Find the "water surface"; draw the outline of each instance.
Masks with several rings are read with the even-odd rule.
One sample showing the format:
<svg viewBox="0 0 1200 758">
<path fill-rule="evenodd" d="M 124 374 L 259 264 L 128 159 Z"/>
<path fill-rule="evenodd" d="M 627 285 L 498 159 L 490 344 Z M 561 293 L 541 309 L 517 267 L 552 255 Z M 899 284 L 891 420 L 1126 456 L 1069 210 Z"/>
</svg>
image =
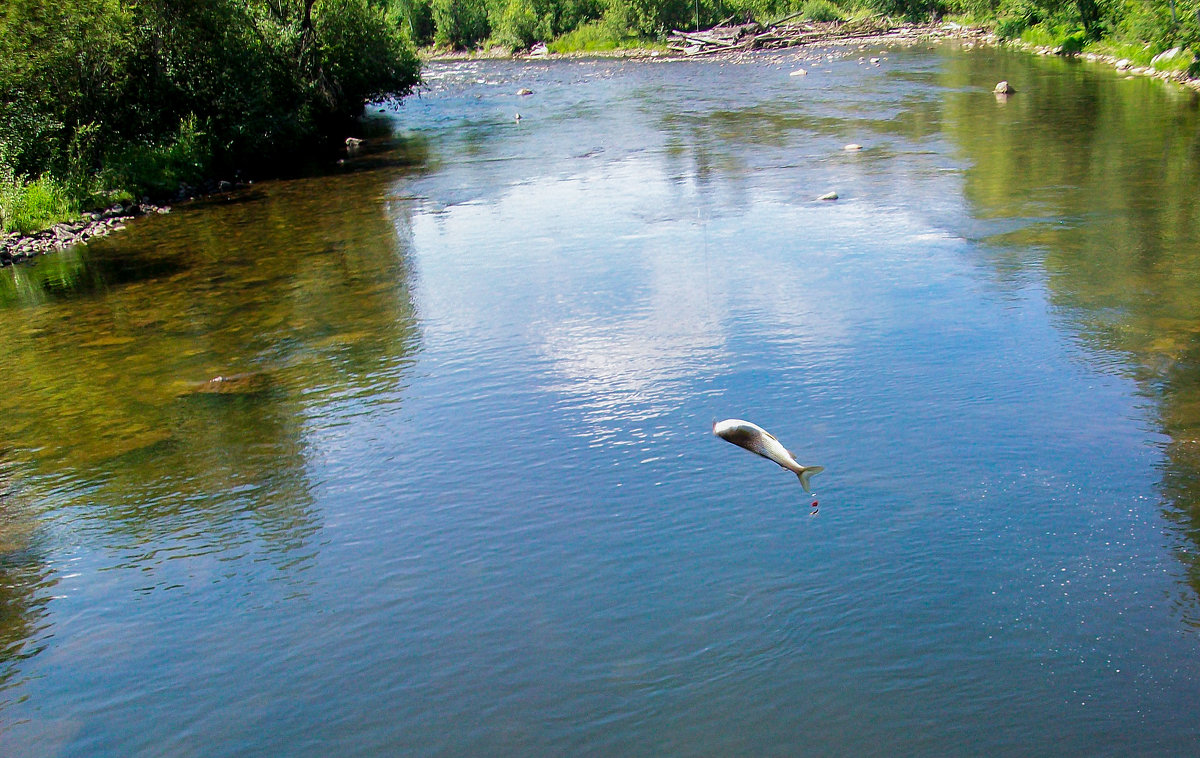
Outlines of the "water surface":
<svg viewBox="0 0 1200 758">
<path fill-rule="evenodd" d="M 1162 83 L 1010 52 L 939 47 L 768 55 L 741 63 L 483 62 L 432 65 L 424 92 L 374 119 L 394 136 L 332 175 L 269 184 L 134 224 L 118 236 L 0 273 L 4 335 L 0 487 L 0 742 L 4 755 L 901 755 L 1190 754 L 1200 738 L 1200 483 L 1200 217 L 1200 129 L 1195 98 Z M 712 419 L 750 417 L 823 472 L 814 481 L 819 515 L 790 474 L 708 435 Z M 1001 78 L 1019 89 L 1005 102 L 990 93 Z"/>
</svg>

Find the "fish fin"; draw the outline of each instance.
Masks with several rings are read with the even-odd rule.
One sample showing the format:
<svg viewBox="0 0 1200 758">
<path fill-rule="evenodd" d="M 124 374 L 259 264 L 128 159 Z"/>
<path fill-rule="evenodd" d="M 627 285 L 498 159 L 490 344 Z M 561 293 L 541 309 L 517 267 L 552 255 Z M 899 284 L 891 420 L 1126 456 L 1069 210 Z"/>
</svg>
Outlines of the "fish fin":
<svg viewBox="0 0 1200 758">
<path fill-rule="evenodd" d="M 803 467 L 801 471 L 797 473 L 798 478 L 803 488 L 807 492 L 811 492 L 809 480 L 814 475 L 820 473 L 824 470 L 824 466 L 811 466 L 809 467 Z"/>
</svg>

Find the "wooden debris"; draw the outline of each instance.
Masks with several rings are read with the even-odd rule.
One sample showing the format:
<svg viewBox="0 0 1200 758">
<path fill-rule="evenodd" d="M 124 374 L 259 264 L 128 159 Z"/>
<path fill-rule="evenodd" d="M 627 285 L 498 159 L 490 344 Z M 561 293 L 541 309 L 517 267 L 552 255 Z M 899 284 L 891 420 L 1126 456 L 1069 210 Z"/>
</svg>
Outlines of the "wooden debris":
<svg viewBox="0 0 1200 758">
<path fill-rule="evenodd" d="M 780 49 L 809 44 L 870 37 L 909 37 L 961 35 L 964 29 L 945 25 L 941 27 L 903 25 L 895 23 L 888 17 L 879 15 L 850 21 L 814 22 L 799 20 L 799 13 L 794 13 L 765 25 L 754 22 L 734 24 L 730 18 L 707 30 L 689 32 L 675 29 L 668 37 L 668 47 L 675 52 L 691 57 L 744 51 Z"/>
</svg>

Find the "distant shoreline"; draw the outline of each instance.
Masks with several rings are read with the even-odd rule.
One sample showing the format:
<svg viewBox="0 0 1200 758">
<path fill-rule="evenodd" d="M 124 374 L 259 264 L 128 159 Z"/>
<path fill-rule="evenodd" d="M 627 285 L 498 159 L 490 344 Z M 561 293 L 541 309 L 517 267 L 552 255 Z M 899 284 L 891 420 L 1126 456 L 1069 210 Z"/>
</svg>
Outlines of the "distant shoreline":
<svg viewBox="0 0 1200 758">
<path fill-rule="evenodd" d="M 649 62 L 672 62 L 698 60 L 738 61 L 751 59 L 764 53 L 800 49 L 819 45 L 882 44 L 958 41 L 968 48 L 978 45 L 1008 46 L 1037 55 L 1058 55 L 1060 50 L 1013 40 L 1002 40 L 986 29 L 948 22 L 903 24 L 863 33 L 862 27 L 843 24 L 811 24 L 812 31 L 802 43 L 771 49 L 742 49 L 693 55 L 657 47 L 638 47 L 613 50 L 534 54 L 487 51 L 457 52 L 424 52 L 422 64 L 465 61 L 508 60 L 530 63 L 554 60 L 616 59 Z M 170 207 L 132 203 L 85 215 L 80 219 L 27 234 L 0 232 L 0 267 L 27 262 L 47 253 L 68 248 L 123 229 L 126 222 L 141 215 L 169 212 Z M 1095 53 L 1080 53 L 1070 56 L 1081 60 L 1104 64 L 1126 73 L 1128 78 L 1144 76 L 1173 82 L 1200 93 L 1200 78 L 1187 76 L 1186 71 L 1161 71 L 1149 66 L 1136 66 L 1118 56 Z"/>
<path fill-rule="evenodd" d="M 1131 76 L 1145 76 L 1173 82 L 1200 92 L 1200 77 L 1191 77 L 1184 71 L 1157 70 L 1152 66 L 1138 66 L 1115 55 L 1089 52 L 1066 54 L 1055 48 L 1027 43 L 1020 40 L 1004 40 L 985 28 L 962 25 L 952 22 L 936 23 L 906 23 L 893 26 L 882 25 L 873 33 L 863 34 L 860 26 L 845 24 L 810 24 L 819 34 L 793 46 L 767 49 L 738 50 L 692 55 L 655 46 L 622 48 L 612 50 L 533 54 L 527 52 L 511 53 L 496 49 L 473 51 L 422 51 L 422 63 L 433 63 L 484 60 L 545 61 L 549 60 L 614 59 L 667 61 L 683 61 L 701 59 L 736 60 L 752 55 L 820 45 L 873 44 L 890 42 L 961 41 L 970 45 L 1008 46 L 1037 55 L 1059 55 L 1108 65 Z"/>
</svg>

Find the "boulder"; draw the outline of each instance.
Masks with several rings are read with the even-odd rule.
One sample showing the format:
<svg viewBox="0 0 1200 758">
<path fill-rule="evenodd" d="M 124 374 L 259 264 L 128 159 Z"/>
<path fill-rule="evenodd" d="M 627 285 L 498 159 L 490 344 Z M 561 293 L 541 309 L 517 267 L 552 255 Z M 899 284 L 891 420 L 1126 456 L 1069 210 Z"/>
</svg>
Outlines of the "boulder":
<svg viewBox="0 0 1200 758">
<path fill-rule="evenodd" d="M 1006 95 L 1015 93 L 1016 89 L 1006 80 L 996 84 L 993 90 L 994 93 Z"/>
<path fill-rule="evenodd" d="M 817 200 L 826 201 L 833 201 L 839 199 L 839 196 L 836 191 L 831 191 L 818 197 Z"/>
<path fill-rule="evenodd" d="M 1151 65 L 1156 67 L 1161 63 L 1168 63 L 1182 56 L 1184 51 L 1182 47 L 1174 47 L 1153 57 Z"/>
</svg>

